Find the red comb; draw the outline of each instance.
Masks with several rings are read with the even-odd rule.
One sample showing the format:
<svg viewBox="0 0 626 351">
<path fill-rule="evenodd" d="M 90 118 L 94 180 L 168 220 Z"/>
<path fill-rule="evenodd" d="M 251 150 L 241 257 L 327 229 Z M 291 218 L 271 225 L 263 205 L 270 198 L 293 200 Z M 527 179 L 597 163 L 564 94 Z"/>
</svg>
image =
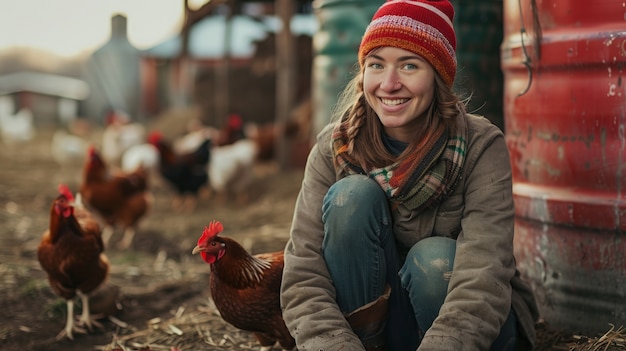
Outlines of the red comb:
<svg viewBox="0 0 626 351">
<path fill-rule="evenodd" d="M 198 242 L 204 241 L 214 237 L 218 235 L 224 229 L 222 224 L 218 221 L 214 220 L 213 219 L 208 226 L 206 226 Z"/>
<path fill-rule="evenodd" d="M 68 201 L 74 201 L 74 197 L 71 191 L 68 186 L 64 184 L 60 184 L 58 187 L 58 191 L 60 195 L 62 195 L 68 199 Z"/>
<path fill-rule="evenodd" d="M 158 142 L 163 139 L 163 138 L 162 134 L 158 131 L 154 131 L 150 133 L 148 137 L 148 142 L 151 144 L 155 144 Z"/>
<path fill-rule="evenodd" d="M 228 123 L 229 127 L 236 129 L 240 128 L 242 126 L 243 122 L 240 115 L 236 114 L 230 114 L 228 117 Z"/>
</svg>

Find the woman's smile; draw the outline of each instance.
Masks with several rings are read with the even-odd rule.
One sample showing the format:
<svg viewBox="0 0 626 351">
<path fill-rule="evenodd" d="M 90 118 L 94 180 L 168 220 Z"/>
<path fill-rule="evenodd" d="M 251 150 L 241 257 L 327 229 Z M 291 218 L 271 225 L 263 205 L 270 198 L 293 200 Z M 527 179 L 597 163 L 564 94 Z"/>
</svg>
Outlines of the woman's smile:
<svg viewBox="0 0 626 351">
<path fill-rule="evenodd" d="M 427 112 L 434 98 L 435 80 L 435 72 L 431 65 L 418 55 L 403 49 L 392 47 L 383 47 L 373 51 L 366 58 L 364 63 L 365 67 L 363 75 L 363 87 L 365 98 L 377 115 L 387 134 L 398 140 L 407 142 L 411 139 L 416 121 Z"/>
</svg>

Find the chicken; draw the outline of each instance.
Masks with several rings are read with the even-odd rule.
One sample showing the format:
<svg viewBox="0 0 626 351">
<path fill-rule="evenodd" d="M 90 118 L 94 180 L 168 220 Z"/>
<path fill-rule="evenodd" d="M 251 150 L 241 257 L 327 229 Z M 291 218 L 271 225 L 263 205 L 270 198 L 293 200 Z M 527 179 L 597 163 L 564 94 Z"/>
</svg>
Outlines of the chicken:
<svg viewBox="0 0 626 351">
<path fill-rule="evenodd" d="M 0 130 L 2 138 L 6 145 L 14 145 L 25 142 L 28 142 L 34 139 L 36 134 L 35 130 L 33 112 L 28 108 L 23 108 L 14 114 L 0 114 Z"/>
<path fill-rule="evenodd" d="M 148 213 L 152 200 L 148 187 L 148 172 L 142 166 L 131 172 L 127 172 L 117 169 L 111 170 L 93 146 L 89 147 L 85 164 L 83 168 L 83 176 L 79 191 L 82 196 L 87 207 L 91 209 L 101 216 L 106 225 L 102 234 L 105 245 L 107 245 L 117 226 L 123 229 L 124 235 L 118 246 L 121 250 L 130 247 L 140 221 Z"/>
<path fill-rule="evenodd" d="M 207 139 L 212 139 L 212 146 L 221 146 L 233 144 L 237 141 L 245 138 L 244 127 L 243 120 L 240 115 L 234 113 L 229 115 L 225 124 L 220 130 L 212 126 L 205 126 L 197 119 L 190 120 L 187 127 L 188 133 L 174 141 L 174 150 L 180 153 L 187 152 L 196 148 Z"/>
<path fill-rule="evenodd" d="M 284 258 L 283 251 L 252 256 L 239 244 L 230 238 L 217 236 L 223 231 L 223 225 L 217 221 L 212 221 L 204 230 L 192 252 L 194 254 L 199 253 L 204 261 L 210 265 L 210 293 L 216 307 L 225 321 L 240 329 L 252 332 L 262 346 L 261 351 L 269 351 L 277 341 L 284 350 L 292 350 L 295 346 L 295 341 L 286 327 L 280 306 L 280 289 L 284 264 Z"/>
<path fill-rule="evenodd" d="M 201 122 L 196 119 L 191 119 L 187 128 L 187 133 L 182 136 L 175 139 L 173 145 L 174 152 L 179 153 L 183 153 L 190 152 L 196 149 L 207 139 L 216 140 L 221 132 L 217 129 L 209 126 L 204 126 Z"/>
<path fill-rule="evenodd" d="M 108 275 L 109 263 L 107 258 L 103 252 L 104 248 L 101 236 L 101 227 L 93 215 L 83 207 L 79 196 L 75 199 L 68 187 L 64 185 L 59 185 L 59 194 L 51 205 L 49 228 L 44 232 L 39 245 L 37 253 L 40 265 L 47 274 L 49 283 L 54 292 L 66 300 L 67 308 L 67 318 L 65 327 L 57 336 L 58 341 L 65 337 L 73 339 L 74 332 L 81 333 L 87 333 L 83 326 L 91 331 L 93 326 L 100 326 L 98 322 L 90 316 L 89 294 L 104 283 Z M 74 321 L 74 299 L 77 294 L 82 299 L 82 313 L 78 322 Z"/>
<path fill-rule="evenodd" d="M 234 143 L 239 140 L 245 138 L 244 127 L 243 120 L 240 115 L 235 113 L 230 113 L 227 118 L 226 123 L 219 131 L 219 133 L 214 143 L 217 146 L 229 145 Z"/>
<path fill-rule="evenodd" d="M 208 169 L 210 186 L 217 196 L 222 198 L 226 196 L 232 195 L 236 196 L 237 202 L 241 205 L 248 203 L 248 191 L 254 178 L 253 170 L 257 152 L 257 144 L 253 141 L 249 139 L 241 139 L 231 144 L 220 146 L 216 146 L 211 149 L 211 158 Z"/>
<path fill-rule="evenodd" d="M 122 156 L 125 151 L 132 146 L 144 143 L 146 135 L 145 127 L 139 123 L 131 123 L 129 117 L 121 111 L 111 111 L 106 118 L 107 125 L 102 135 L 102 140 L 101 151 L 104 161 L 111 165 L 117 166 L 121 161 Z"/>
<path fill-rule="evenodd" d="M 54 132 L 51 142 L 50 149 L 53 159 L 60 165 L 70 164 L 77 161 L 83 160 L 85 153 L 89 146 L 89 142 L 84 138 L 70 133 L 64 129 L 59 129 Z"/>
<path fill-rule="evenodd" d="M 249 123 L 245 126 L 244 131 L 245 136 L 255 141 L 258 149 L 257 158 L 258 161 L 269 161 L 274 159 L 278 141 L 282 138 L 285 140 L 295 140 L 308 141 L 310 136 L 312 113 L 312 103 L 310 97 L 301 102 L 292 110 L 288 119 L 282 123 L 278 121 L 269 123 L 261 124 Z"/>
<path fill-rule="evenodd" d="M 246 125 L 245 135 L 257 144 L 257 160 L 262 161 L 268 161 L 274 159 L 278 140 L 282 137 L 286 138 L 290 138 L 298 135 L 300 125 L 293 121 L 289 121 L 286 123 L 272 123 L 260 125 L 249 123 L 251 124 Z"/>
<path fill-rule="evenodd" d="M 191 210 L 195 209 L 198 195 L 201 189 L 208 185 L 208 176 L 207 167 L 210 156 L 210 139 L 205 139 L 195 150 L 185 153 L 179 153 L 175 152 L 171 144 L 165 140 L 159 132 L 155 131 L 150 134 L 148 139 L 150 143 L 156 147 L 159 152 L 159 173 L 176 191 L 177 196 L 174 200 L 173 205 L 176 210 Z"/>
<path fill-rule="evenodd" d="M 128 172 L 133 171 L 140 167 L 142 167 L 150 172 L 151 176 L 154 173 L 158 173 L 159 159 L 159 155 L 158 151 L 154 145 L 147 143 L 142 143 L 144 144 L 135 145 L 126 150 L 122 156 L 121 163 L 121 169 Z"/>
</svg>

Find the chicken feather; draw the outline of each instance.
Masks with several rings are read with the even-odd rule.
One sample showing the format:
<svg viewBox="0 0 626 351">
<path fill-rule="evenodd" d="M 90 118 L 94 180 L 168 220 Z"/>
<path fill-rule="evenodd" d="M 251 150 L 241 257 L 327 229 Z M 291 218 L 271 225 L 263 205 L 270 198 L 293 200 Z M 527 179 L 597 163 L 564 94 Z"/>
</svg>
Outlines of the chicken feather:
<svg viewBox="0 0 626 351">
<path fill-rule="evenodd" d="M 282 251 L 251 255 L 239 244 L 233 239 L 217 236 L 223 229 L 221 222 L 213 221 L 205 229 L 192 253 L 200 253 L 201 258 L 211 266 L 210 288 L 211 295 L 218 310 L 225 321 L 240 329 L 252 332 L 262 346 L 262 350 L 269 350 L 277 341 L 285 351 L 295 349 L 295 341 L 287 329 L 283 319 L 280 304 L 280 289 L 284 264 L 284 256 Z"/>
</svg>

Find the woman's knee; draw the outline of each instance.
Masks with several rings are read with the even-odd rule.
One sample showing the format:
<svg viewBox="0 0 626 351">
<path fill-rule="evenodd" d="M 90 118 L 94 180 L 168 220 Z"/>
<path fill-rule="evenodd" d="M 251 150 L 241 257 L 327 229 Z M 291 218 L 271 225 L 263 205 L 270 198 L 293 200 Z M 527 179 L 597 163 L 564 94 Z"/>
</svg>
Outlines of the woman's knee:
<svg viewBox="0 0 626 351">
<path fill-rule="evenodd" d="M 430 237 L 421 240 L 417 243 L 409 250 L 404 264 L 400 272 L 402 282 L 404 289 L 410 289 L 413 282 L 420 288 L 414 289 L 413 294 L 420 294 L 421 299 L 430 299 L 443 300 L 447 292 L 448 283 L 453 269 L 454 259 L 456 248 L 456 241 L 452 239 L 443 237 Z"/>
<path fill-rule="evenodd" d="M 337 218 L 343 221 L 358 220 L 357 215 L 364 213 L 377 206 L 386 205 L 387 203 L 385 195 L 379 185 L 372 179 L 364 175 L 351 175 L 341 179 L 332 185 L 324 198 L 323 207 L 324 222 L 333 218 Z"/>
<path fill-rule="evenodd" d="M 325 197 L 323 203 L 322 220 L 324 224 L 325 236 L 323 247 L 333 246 L 342 247 L 348 247 L 354 244 L 355 240 L 366 240 L 379 243 L 385 238 L 392 235 L 390 227 L 391 221 L 387 198 L 377 182 L 363 175 L 351 175 L 340 180 L 332 185 Z"/>
</svg>

